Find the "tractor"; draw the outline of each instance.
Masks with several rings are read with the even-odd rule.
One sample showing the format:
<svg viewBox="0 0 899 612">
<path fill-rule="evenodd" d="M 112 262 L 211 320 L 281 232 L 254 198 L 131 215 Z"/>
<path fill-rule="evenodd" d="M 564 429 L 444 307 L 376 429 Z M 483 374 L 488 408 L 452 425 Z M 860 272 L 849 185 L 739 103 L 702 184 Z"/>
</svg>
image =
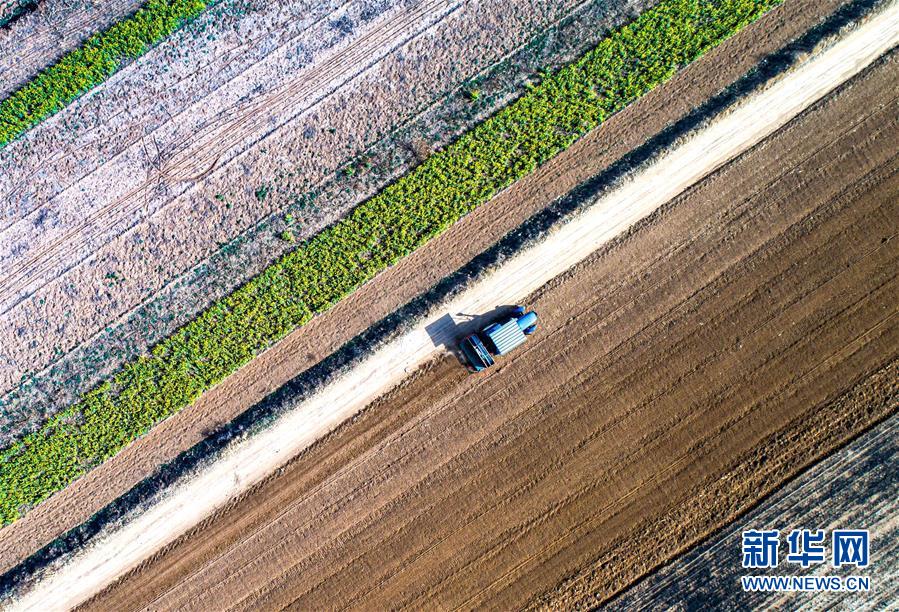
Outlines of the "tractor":
<svg viewBox="0 0 899 612">
<path fill-rule="evenodd" d="M 472 371 L 479 372 L 495 364 L 494 357 L 505 355 L 525 342 L 528 336 L 536 331 L 537 321 L 537 315 L 534 311 L 526 312 L 524 306 L 517 306 L 510 317 L 505 320 L 492 323 L 481 330 L 462 339 L 459 346 L 460 350 Z"/>
</svg>

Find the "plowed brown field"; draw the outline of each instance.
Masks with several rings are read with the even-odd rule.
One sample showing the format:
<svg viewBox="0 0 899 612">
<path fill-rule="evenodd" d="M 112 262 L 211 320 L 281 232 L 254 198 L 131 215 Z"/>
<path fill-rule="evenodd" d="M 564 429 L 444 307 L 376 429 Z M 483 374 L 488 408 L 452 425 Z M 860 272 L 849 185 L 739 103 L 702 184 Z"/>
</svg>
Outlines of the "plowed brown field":
<svg viewBox="0 0 899 612">
<path fill-rule="evenodd" d="M 532 300 L 544 323 L 538 336 L 486 375 L 470 376 L 450 358 L 437 362 L 307 452 L 277 474 L 90 602 L 93 609 L 210 609 L 226 602 L 234 609 L 298 608 L 516 607 L 536 602 L 555 604 L 593 603 L 605 598 L 741 512 L 792 474 L 898 408 L 892 365 L 899 353 L 896 229 L 899 225 L 899 105 L 893 85 L 899 77 L 899 57 L 895 52 L 748 153 L 700 183 L 584 264 L 542 289 Z"/>
</svg>

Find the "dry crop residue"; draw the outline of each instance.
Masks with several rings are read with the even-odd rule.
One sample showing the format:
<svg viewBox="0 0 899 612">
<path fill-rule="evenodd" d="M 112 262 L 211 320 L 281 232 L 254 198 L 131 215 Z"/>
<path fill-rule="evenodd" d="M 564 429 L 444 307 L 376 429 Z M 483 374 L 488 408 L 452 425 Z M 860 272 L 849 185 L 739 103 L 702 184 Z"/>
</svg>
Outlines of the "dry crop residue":
<svg viewBox="0 0 899 612">
<path fill-rule="evenodd" d="M 75 3 L 64 0 L 41 0 L 34 7 L 5 27 L 0 27 L 0 99 L 4 98 L 24 84 L 42 70 L 76 47 L 89 36 L 108 27 L 139 8 L 146 0 L 106 0 L 101 3 Z"/>
<path fill-rule="evenodd" d="M 124 317 L 70 351 L 54 358 L 52 367 L 37 372 L 17 388 L 0 396 L 0 445 L 8 443 L 75 400 L 135 354 L 140 353 L 194 317 L 196 313 L 266 267 L 297 244 L 283 240 L 283 231 L 288 228 L 295 241 L 315 230 L 322 222 L 335 218 L 416 165 L 421 160 L 410 143 L 440 148 L 519 94 L 525 80 L 544 67 L 568 63 L 598 42 L 607 27 L 624 18 L 625 6 L 590 0 L 495 64 L 476 77 L 481 94 L 475 102 L 460 89 L 437 100 L 422 110 L 399 105 L 404 117 L 400 125 L 365 150 L 364 158 L 354 158 L 352 177 L 340 171 L 325 179 L 324 183 L 280 209 L 186 269 Z M 452 89 L 472 66 L 457 60 L 451 67 L 457 72 L 442 72 L 443 81 L 440 87 Z M 103 288 L 116 292 L 127 275 L 113 269 Z M 235 204 L 223 192 L 209 200 L 217 209 L 234 210 Z M 283 185 L 273 184 L 264 201 L 278 209 Z M 357 110 L 358 98 L 348 94 L 344 97 L 348 111 Z M 353 145 L 336 134 L 332 137 L 327 129 L 323 131 L 341 146 Z M 419 65 L 410 66 L 411 56 L 402 65 L 414 73 L 423 74 Z M 493 42 L 512 35 L 515 28 L 506 28 Z M 411 78 L 397 72 L 396 79 L 409 83 Z M 27 360 L 22 352 L 31 349 L 17 346 L 24 364 Z M 439 56 L 429 54 L 428 61 L 439 61 Z M 305 131 L 304 137 L 318 133 L 313 129 Z M 338 149 L 333 143 L 326 148 L 333 153 Z M 147 141 L 149 152 L 154 148 L 152 141 Z M 368 102 L 383 105 L 380 98 Z M 375 113 L 384 120 L 382 108 Z M 366 147 L 368 141 L 353 146 Z M 464 37 L 464 29 L 455 33 Z M 427 39 L 418 42 L 427 46 Z"/>
<path fill-rule="evenodd" d="M 745 30 L 615 117 L 530 177 L 523 180 L 393 268 L 384 273 L 329 312 L 295 332 L 198 400 L 189 410 L 171 417 L 119 454 L 44 503 L 16 523 L 5 528 L 0 543 L 0 567 L 8 569 L 64 531 L 80 524 L 164 463 L 198 442 L 209 430 L 233 418 L 302 371 L 469 260 L 527 217 L 602 169 L 748 70 L 760 54 L 772 52 L 834 8 L 816 1 L 789 1 Z"/>
<path fill-rule="evenodd" d="M 226 510 L 91 602 L 94 609 L 137 607 L 203 609 L 225 596 L 234 609 L 347 605 L 358 607 L 519 607 L 541 596 L 552 606 L 602 600 L 735 515 L 805 465 L 897 409 L 893 387 L 873 389 L 863 412 L 839 398 L 849 389 L 899 356 L 897 316 L 899 187 L 897 100 L 890 84 L 899 77 L 899 57 L 894 53 L 746 154 L 685 193 L 626 236 L 533 296 L 544 325 L 535 338 L 486 375 L 468 376 L 454 360 L 445 359 L 369 409 Z"/>
</svg>

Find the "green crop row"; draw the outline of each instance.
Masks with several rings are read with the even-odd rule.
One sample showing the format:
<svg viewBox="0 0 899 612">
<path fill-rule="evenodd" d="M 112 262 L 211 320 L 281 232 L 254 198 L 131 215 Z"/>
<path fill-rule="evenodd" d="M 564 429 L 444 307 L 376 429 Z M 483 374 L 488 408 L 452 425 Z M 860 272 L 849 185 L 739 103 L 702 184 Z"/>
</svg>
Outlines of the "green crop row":
<svg viewBox="0 0 899 612">
<path fill-rule="evenodd" d="M 545 77 L 525 94 L 374 197 L 359 205 L 339 222 L 304 243 L 138 359 L 126 365 L 106 383 L 0 454 L 0 515 L 5 524 L 116 452 L 161 420 L 191 404 L 204 392 L 277 340 L 325 310 L 372 277 L 453 224 L 464 215 L 565 148 L 610 115 L 673 75 L 675 71 L 776 5 L 780 0 L 664 0 L 629 24 L 614 31 L 580 59 Z"/>
<path fill-rule="evenodd" d="M 87 91 L 104 81 L 117 71 L 124 62 L 137 58 L 170 34 L 186 21 L 199 15 L 207 6 L 208 0 L 149 0 L 134 15 L 87 39 L 81 47 L 67 54 L 0 103 L 0 147 L 4 146 L 41 121 L 57 112 Z"/>
</svg>

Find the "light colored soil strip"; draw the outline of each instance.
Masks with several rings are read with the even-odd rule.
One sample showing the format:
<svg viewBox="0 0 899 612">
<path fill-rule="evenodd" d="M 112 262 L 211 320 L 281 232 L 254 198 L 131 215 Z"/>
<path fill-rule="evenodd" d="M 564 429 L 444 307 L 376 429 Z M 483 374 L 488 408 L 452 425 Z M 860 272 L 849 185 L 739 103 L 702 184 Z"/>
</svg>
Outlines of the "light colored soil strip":
<svg viewBox="0 0 899 612">
<path fill-rule="evenodd" d="M 435 355 L 435 344 L 450 344 L 461 331 L 442 319 L 443 313 L 488 312 L 496 303 L 520 300 L 557 275 L 586 258 L 601 245 L 641 219 L 710 172 L 759 142 L 829 91 L 858 72 L 899 40 L 899 7 L 893 5 L 783 79 L 699 133 L 569 223 L 552 233 L 546 240 L 514 257 L 493 273 L 464 292 L 433 317 L 376 352 L 357 367 L 264 432 L 237 446 L 227 455 L 131 523 L 81 555 L 16 602 L 13 609 L 32 609 L 36 606 L 70 607 L 80 602 L 128 570 L 274 470 L 324 434 L 360 410 Z"/>
<path fill-rule="evenodd" d="M 34 2 L 30 0 L 2 0 L 0 3 L 0 28 L 6 27 L 11 22 L 20 17 L 25 13 L 33 6 Z"/>
<path fill-rule="evenodd" d="M 241 411 L 316 362 L 364 329 L 460 266 L 531 214 L 600 170 L 753 66 L 758 53 L 772 52 L 832 8 L 818 3 L 788 2 L 678 74 L 671 82 L 647 95 L 529 177 L 525 178 L 494 200 L 336 306 L 333 310 L 302 328 L 202 397 L 190 410 L 170 418 L 116 456 L 71 485 L 0 533 L 0 558 L 7 569 L 62 532 L 82 522 L 152 472 L 155 467 L 197 443 L 209 430 L 236 417 Z"/>
<path fill-rule="evenodd" d="M 278 82 L 261 96 L 244 97 L 261 82 L 262 76 L 272 71 L 289 51 L 284 47 L 230 83 L 224 97 L 218 104 L 206 99 L 180 111 L 167 126 L 173 134 L 152 134 L 164 147 L 169 140 L 177 142 L 177 149 L 168 153 L 154 172 L 129 173 L 123 171 L 146 153 L 141 142 L 133 142 L 130 147 L 65 189 L 48 202 L 16 219 L 0 232 L 1 258 L 8 263 L 6 273 L 0 283 L 0 293 L 7 298 L 0 305 L 4 313 L 21 298 L 75 264 L 128 227 L 136 214 L 151 215 L 168 199 L 149 201 L 145 194 L 164 179 L 167 187 L 179 194 L 185 187 L 182 183 L 192 183 L 219 165 L 226 163 L 251 143 L 267 135 L 297 114 L 307 111 L 331 89 L 339 87 L 391 51 L 392 47 L 407 41 L 408 33 L 419 34 L 458 5 L 450 0 L 426 0 L 406 11 L 396 11 L 391 18 L 374 21 L 349 45 L 339 45 L 306 70 L 292 71 L 286 83 Z M 325 22 L 314 24 L 321 30 L 310 35 L 324 38 L 331 27 Z M 34 222 L 37 217 L 51 217 L 56 223 Z M 244 188 L 254 191 L 258 184 Z M 202 124 L 206 130 L 195 131 Z"/>
<path fill-rule="evenodd" d="M 266 265 L 294 247 L 279 236 L 287 226 L 296 240 L 297 229 L 306 226 L 310 207 L 292 203 L 281 214 L 268 216 L 255 226 L 174 279 L 124 319 L 53 362 L 51 366 L 26 378 L 17 388 L 0 397 L 0 447 L 34 429 L 59 410 L 72 403 L 120 366 L 194 317 L 199 310 L 228 293 L 237 284 L 261 271 Z M 520 94 L 523 82 L 544 67 L 564 65 L 580 56 L 602 37 L 604 26 L 616 13 L 613 7 L 594 1 L 539 35 L 474 81 L 467 89 L 458 90 L 439 100 L 366 151 L 368 168 L 358 167 L 350 178 L 340 171 L 318 190 L 314 205 L 321 211 L 338 211 L 376 192 L 418 164 L 426 152 L 450 142 Z M 480 93 L 474 102 L 466 92 L 476 86 Z"/>
<path fill-rule="evenodd" d="M 0 99 L 5 98 L 49 65 L 55 62 L 66 53 L 78 47 L 80 43 L 91 35 L 105 29 L 135 11 L 143 4 L 145 0 L 106 0 L 101 3 L 60 0 L 41 0 L 35 7 L 6 27 L 0 29 Z"/>
<path fill-rule="evenodd" d="M 517 5 L 500 2 L 491 15 L 474 12 L 474 6 L 445 17 L 435 32 L 429 31 L 388 54 L 383 61 L 359 66 L 357 61 L 337 65 L 338 74 L 350 79 L 356 70 L 368 68 L 335 93 L 321 99 L 336 84 L 329 81 L 326 90 L 308 93 L 310 108 L 238 156 L 203 178 L 211 163 L 197 164 L 195 175 L 204 179 L 195 185 L 155 180 L 168 155 L 166 145 L 195 140 L 180 132 L 194 129 L 201 139 L 205 127 L 215 130 L 252 98 L 237 102 L 218 94 L 193 104 L 191 113 L 212 114 L 199 122 L 181 115 L 177 128 L 167 120 L 153 137 L 134 135 L 130 148 L 28 217 L 17 230 L 10 229 L 0 243 L 11 258 L 5 305 L 19 304 L 4 317 L 0 331 L 1 361 L 5 363 L 0 373 L 4 387 L 14 386 L 23 372 L 41 369 L 122 316 L 233 237 L 286 204 L 291 196 L 274 191 L 260 198 L 259 189 L 278 176 L 294 172 L 299 180 L 314 183 L 329 175 L 349 157 L 389 131 L 395 123 L 478 70 L 483 65 L 522 43 L 532 28 L 546 24 L 547 14 L 541 13 L 513 20 Z M 296 232 L 297 240 L 339 217 L 344 210 L 324 210 Z M 305 71 L 277 71 L 298 79 L 299 87 L 310 74 L 320 72 L 317 62 Z M 474 26 L 507 17 L 502 38 L 494 30 Z M 270 127 L 259 118 L 241 115 L 265 135 Z M 154 167 L 154 137 L 164 152 L 161 167 Z M 126 191 L 128 210 L 116 204 L 117 185 Z M 132 177 L 142 192 L 128 189 L 120 177 Z M 411 91 L 399 90 L 395 83 L 417 83 Z M 226 106 L 216 115 L 214 99 Z M 114 83 L 92 96 L 97 101 Z M 141 109 L 137 102 L 127 110 L 129 114 Z M 83 228 L 77 236 L 69 236 L 75 227 Z M 87 214 L 100 209 L 106 217 Z M 268 84 L 264 71 L 256 77 Z M 105 159 L 103 152 L 95 151 L 96 159 Z M 235 143 L 218 143 L 227 150 Z M 153 89 L 136 98 L 158 93 Z M 568 8 L 550 3 L 560 12 Z M 33 296 L 27 292 L 42 286 Z M 47 177 L 65 175 L 48 172 Z"/>
</svg>

